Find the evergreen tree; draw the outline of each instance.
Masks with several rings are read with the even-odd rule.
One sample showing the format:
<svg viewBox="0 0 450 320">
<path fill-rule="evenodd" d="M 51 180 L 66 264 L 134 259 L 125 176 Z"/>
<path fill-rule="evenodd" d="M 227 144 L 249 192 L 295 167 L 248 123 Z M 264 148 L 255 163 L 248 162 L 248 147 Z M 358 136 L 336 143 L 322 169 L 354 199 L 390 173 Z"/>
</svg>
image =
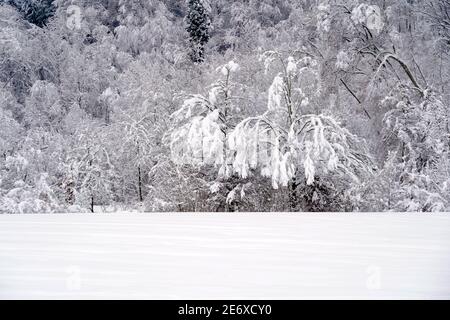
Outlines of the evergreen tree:
<svg viewBox="0 0 450 320">
<path fill-rule="evenodd" d="M 193 62 L 200 63 L 204 61 L 204 56 L 205 44 L 209 41 L 210 37 L 209 31 L 211 23 L 208 11 L 205 5 L 204 0 L 188 0 L 188 12 L 186 20 L 188 25 L 187 25 L 186 29 L 190 36 L 191 51 L 190 56 Z"/>
<path fill-rule="evenodd" d="M 5 3 L 10 5 L 18 9 L 23 15 L 25 19 L 31 23 L 36 25 L 42 27 L 46 25 L 49 18 L 53 16 L 56 10 L 56 7 L 53 0 L 0 0 L 0 4 Z"/>
</svg>

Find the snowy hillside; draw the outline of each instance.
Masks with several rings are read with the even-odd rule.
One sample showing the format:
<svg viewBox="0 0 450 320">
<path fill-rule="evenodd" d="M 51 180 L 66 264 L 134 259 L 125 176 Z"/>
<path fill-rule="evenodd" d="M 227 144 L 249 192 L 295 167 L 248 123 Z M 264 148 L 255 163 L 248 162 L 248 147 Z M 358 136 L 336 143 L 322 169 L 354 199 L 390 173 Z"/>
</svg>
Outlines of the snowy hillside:
<svg viewBox="0 0 450 320">
<path fill-rule="evenodd" d="M 118 215 L 102 214 L 76 215 L 0 215 L 0 299 L 25 298 L 120 298 L 201 299 L 231 298 L 235 299 L 254 298 L 450 298 L 450 215 L 398 214 L 133 214 Z"/>
<path fill-rule="evenodd" d="M 450 207 L 450 0 L 92 0 L 0 0 L 0 213 L 94 213 L 99 206 L 121 211 L 170 212 L 447 212 Z"/>
</svg>

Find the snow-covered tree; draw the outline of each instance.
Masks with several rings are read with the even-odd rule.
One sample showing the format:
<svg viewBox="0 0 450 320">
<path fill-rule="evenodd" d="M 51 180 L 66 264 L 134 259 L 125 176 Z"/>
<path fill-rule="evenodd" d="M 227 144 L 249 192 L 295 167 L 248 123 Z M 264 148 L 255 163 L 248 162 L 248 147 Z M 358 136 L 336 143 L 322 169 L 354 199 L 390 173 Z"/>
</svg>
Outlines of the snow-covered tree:
<svg viewBox="0 0 450 320">
<path fill-rule="evenodd" d="M 175 118 L 189 118 L 188 122 L 171 134 L 172 158 L 182 163 L 205 164 L 219 167 L 219 176 L 230 177 L 235 173 L 245 180 L 259 167 L 261 176 L 271 178 L 273 188 L 290 187 L 292 194 L 296 193 L 299 185 L 311 186 L 321 179 L 326 180 L 329 175 L 339 176 L 342 180 L 358 182 L 371 171 L 371 164 L 358 138 L 342 127 L 332 117 L 322 114 L 302 114 L 303 109 L 312 103 L 320 90 L 317 78 L 316 63 L 311 57 L 295 58 L 291 56 L 285 61 L 278 52 L 266 52 L 263 58 L 267 70 L 276 60 L 282 67 L 282 71 L 275 78 L 269 90 L 267 110 L 263 115 L 247 118 L 231 129 L 227 123 L 229 90 L 228 85 L 228 78 L 235 64 L 231 62 L 220 68 L 227 79 L 220 86 L 214 85 L 210 91 L 208 98 L 200 95 L 195 95 L 185 101 L 181 109 L 174 114 Z M 217 90 L 223 93 L 224 101 L 221 108 L 217 107 Z"/>
<path fill-rule="evenodd" d="M 403 88 L 399 97 L 388 97 L 386 103 L 394 103 L 392 109 L 385 115 L 386 133 L 386 141 L 396 147 L 395 152 L 395 168 L 394 172 L 396 179 L 395 187 L 391 186 L 393 198 L 390 208 L 400 211 L 441 211 L 448 207 L 448 187 L 450 176 L 448 161 L 450 157 L 450 137 L 449 124 L 450 112 L 438 96 L 430 90 L 426 90 L 424 97 L 413 99 L 415 94 Z"/>
<path fill-rule="evenodd" d="M 36 81 L 30 89 L 30 94 L 26 101 L 25 117 L 26 125 L 33 127 L 39 126 L 52 128 L 61 121 L 63 114 L 58 88 L 54 84 L 43 81 Z"/>
<path fill-rule="evenodd" d="M 13 97 L 10 93 L 0 90 L 0 123 L 2 123 L 2 130 L 0 130 L 0 154 L 4 161 L 6 160 L 6 156 L 14 152 L 18 148 L 17 144 L 20 140 L 23 133 L 23 127 L 13 118 L 12 111 L 7 108 L 11 105 L 15 106 L 15 102 Z"/>
<path fill-rule="evenodd" d="M 78 146 L 68 152 L 62 164 L 64 176 L 64 180 L 63 184 L 66 190 L 66 197 L 70 205 L 74 203 L 82 207 L 87 208 L 94 213 L 95 206 L 111 204 L 114 200 L 114 182 L 115 178 L 114 166 L 107 148 L 101 142 L 103 138 L 101 131 L 81 130 L 77 136 Z"/>
<path fill-rule="evenodd" d="M 201 169 L 209 166 L 219 168 L 218 180 L 228 176 L 233 172 L 230 161 L 230 151 L 227 141 L 234 127 L 242 118 L 238 109 L 236 92 L 240 85 L 233 80 L 241 67 L 232 60 L 217 68 L 216 72 L 221 74 L 221 78 L 208 87 L 208 95 L 195 94 L 187 96 L 180 109 L 173 113 L 171 117 L 175 124 L 175 129 L 171 131 L 169 139 L 170 143 L 171 157 L 178 166 L 187 164 Z M 216 177 L 214 175 L 205 180 L 203 187 L 208 189 L 210 185 L 215 183 Z"/>
<path fill-rule="evenodd" d="M 211 23 L 208 10 L 210 4 L 205 0 L 187 0 L 188 7 L 188 11 L 186 19 L 187 25 L 186 29 L 189 34 L 189 38 L 191 49 L 190 57 L 193 62 L 199 63 L 204 61 L 205 51 L 205 44 L 209 41 L 210 37 L 210 25 Z"/>
<path fill-rule="evenodd" d="M 283 69 L 274 79 L 269 91 L 267 111 L 262 115 L 243 120 L 235 129 L 229 139 L 230 148 L 234 151 L 233 170 L 245 179 L 257 168 L 261 175 L 271 178 L 273 188 L 289 187 L 291 193 L 292 209 L 296 208 L 299 200 L 298 189 L 302 189 L 299 194 L 313 193 L 309 205 L 313 206 L 316 201 L 330 202 L 333 197 L 345 190 L 345 186 L 337 186 L 338 182 L 351 183 L 358 183 L 371 172 L 372 166 L 361 141 L 330 116 L 323 114 L 306 114 L 302 111 L 308 104 L 313 102 L 318 86 L 312 91 L 296 84 L 301 84 L 304 77 L 308 79 L 305 83 L 314 83 L 316 61 L 309 56 L 297 59 L 291 56 L 285 61 L 278 52 L 266 52 L 263 57 L 267 68 L 276 60 L 280 61 Z M 327 199 L 321 199 L 324 195 L 322 181 L 337 178 L 333 191 Z M 308 186 L 316 187 L 307 192 Z"/>
<path fill-rule="evenodd" d="M 3 199 L 6 212 L 38 213 L 45 212 L 53 212 L 61 209 L 59 195 L 58 179 L 59 171 L 58 169 L 64 146 L 62 142 L 62 135 L 53 132 L 51 134 L 42 128 L 37 128 L 32 130 L 28 130 L 25 136 L 15 138 L 17 143 L 0 162 L 1 179 L 0 184 L 1 194 L 0 203 Z"/>
<path fill-rule="evenodd" d="M 216 69 L 216 71 L 221 73 L 223 78 L 211 85 L 207 96 L 199 94 L 191 95 L 184 101 L 182 107 L 170 116 L 177 124 L 176 129 L 172 132 L 170 136 L 172 157 L 176 163 L 187 163 L 203 165 L 214 165 L 220 168 L 220 175 L 226 175 L 229 170 L 227 159 L 228 150 L 226 142 L 230 131 L 234 123 L 236 123 L 236 110 L 233 105 L 234 98 L 232 90 L 236 85 L 232 80 L 232 75 L 239 70 L 239 65 L 232 60 L 226 64 Z"/>
<path fill-rule="evenodd" d="M 9 4 L 13 6 L 19 10 L 23 15 L 26 20 L 40 27 L 45 26 L 48 22 L 49 18 L 53 16 L 56 10 L 55 1 L 53 0 L 1 0 L 0 5 L 3 3 Z"/>
</svg>

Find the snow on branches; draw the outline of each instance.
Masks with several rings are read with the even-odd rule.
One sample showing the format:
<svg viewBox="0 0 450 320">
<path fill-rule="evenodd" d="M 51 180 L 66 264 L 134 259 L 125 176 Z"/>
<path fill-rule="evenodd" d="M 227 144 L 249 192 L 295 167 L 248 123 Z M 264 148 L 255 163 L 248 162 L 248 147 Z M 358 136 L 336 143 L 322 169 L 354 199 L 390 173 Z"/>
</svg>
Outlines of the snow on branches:
<svg viewBox="0 0 450 320">
<path fill-rule="evenodd" d="M 358 139 L 331 117 L 323 114 L 302 114 L 302 110 L 309 98 L 301 86 L 296 87 L 298 78 L 305 74 L 317 76 L 316 62 L 309 57 L 297 59 L 291 56 L 285 62 L 278 52 L 269 52 L 264 54 L 266 68 L 277 59 L 283 67 L 282 72 L 278 73 L 269 89 L 267 111 L 262 115 L 245 119 L 227 134 L 224 130 L 225 110 L 217 108 L 216 89 L 223 93 L 224 87 L 213 86 L 208 99 L 200 95 L 191 96 L 172 117 L 189 120 L 171 134 L 172 157 L 177 163 L 208 164 L 220 167 L 219 174 L 228 177 L 234 173 L 246 180 L 257 168 L 263 177 L 271 178 L 273 188 L 286 187 L 300 172 L 304 175 L 307 185 L 313 185 L 317 176 L 325 176 L 332 172 L 349 177 L 356 182 L 361 174 L 370 172 L 370 162 Z M 220 68 L 227 77 L 235 67 L 232 62 Z M 227 154 L 225 150 L 232 151 Z"/>
<path fill-rule="evenodd" d="M 199 94 L 192 95 L 187 98 L 180 109 L 173 113 L 171 117 L 176 123 L 181 124 L 170 134 L 170 146 L 173 159 L 175 163 L 182 164 L 186 163 L 200 165 L 207 164 L 221 167 L 221 172 L 225 173 L 226 170 L 225 165 L 227 149 L 226 142 L 226 137 L 229 129 L 229 123 L 228 123 L 230 108 L 231 91 L 233 84 L 230 79 L 232 74 L 238 72 L 240 66 L 232 60 L 226 64 L 216 69 L 216 71 L 221 73 L 225 78 L 218 81 L 211 86 L 207 97 Z"/>
<path fill-rule="evenodd" d="M 297 60 L 290 56 L 286 64 L 278 52 L 269 52 L 264 54 L 266 67 L 278 58 L 284 70 L 276 76 L 269 90 L 268 99 L 268 110 L 262 116 L 245 119 L 238 125 L 230 136 L 229 141 L 230 148 L 235 152 L 233 164 L 233 170 L 245 179 L 249 175 L 250 170 L 259 167 L 261 175 L 272 178 L 272 186 L 276 189 L 280 186 L 287 187 L 289 183 L 298 173 L 302 172 L 306 180 L 306 185 L 313 185 L 316 176 L 324 176 L 331 172 L 336 172 L 350 177 L 356 182 L 361 174 L 370 172 L 370 161 L 360 143 L 358 139 L 331 117 L 323 114 L 308 114 L 302 115 L 302 108 L 309 99 L 302 87 L 295 87 L 297 79 L 307 72 L 317 76 L 315 68 L 317 63 L 308 56 Z M 301 95 L 294 95 L 295 91 Z"/>
<path fill-rule="evenodd" d="M 380 8 L 376 5 L 370 5 L 363 3 L 352 9 L 351 18 L 356 24 L 363 24 L 369 29 L 377 34 L 378 34 L 383 30 L 384 26 L 382 15 Z"/>
<path fill-rule="evenodd" d="M 359 176 L 370 173 L 370 159 L 365 155 L 359 139 L 348 131 L 340 126 L 332 117 L 324 115 L 307 115 L 299 116 L 289 128 L 283 128 L 270 121 L 267 114 L 262 116 L 247 119 L 240 123 L 233 132 L 229 139 L 230 148 L 236 152 L 233 163 L 233 170 L 243 178 L 247 178 L 251 170 L 259 167 L 261 175 L 272 178 L 272 188 L 286 187 L 296 174 L 302 172 L 306 180 L 306 185 L 312 185 L 317 176 L 325 176 L 330 173 L 334 173 L 351 178 L 354 182 L 359 182 Z"/>
<path fill-rule="evenodd" d="M 385 141 L 398 149 L 394 154 L 396 161 L 393 161 L 393 171 L 399 181 L 392 193 L 397 200 L 393 201 L 393 206 L 396 210 L 405 211 L 442 211 L 449 200 L 448 193 L 448 186 L 450 179 L 450 172 L 448 166 L 450 154 L 449 113 L 448 109 L 437 95 L 429 90 L 425 90 L 425 97 L 417 101 L 413 101 L 414 92 L 403 91 L 403 98 L 387 97 L 383 103 L 395 103 L 391 110 L 384 115 L 385 131 Z"/>
</svg>

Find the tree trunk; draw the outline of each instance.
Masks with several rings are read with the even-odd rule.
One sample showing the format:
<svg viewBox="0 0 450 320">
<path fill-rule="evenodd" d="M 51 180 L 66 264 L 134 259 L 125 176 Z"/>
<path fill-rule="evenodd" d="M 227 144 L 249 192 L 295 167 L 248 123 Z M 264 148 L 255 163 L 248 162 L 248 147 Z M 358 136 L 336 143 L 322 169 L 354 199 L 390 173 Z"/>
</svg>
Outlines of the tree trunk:
<svg viewBox="0 0 450 320">
<path fill-rule="evenodd" d="M 91 202 L 90 207 L 91 213 L 94 213 L 94 197 L 95 196 L 91 195 Z"/>
<path fill-rule="evenodd" d="M 289 183 L 288 191 L 289 193 L 289 210 L 292 211 L 298 211 L 298 210 L 299 201 L 297 193 L 297 188 L 299 184 L 295 183 L 296 182 L 293 182 Z"/>
<path fill-rule="evenodd" d="M 69 180 L 66 185 L 66 203 L 70 204 L 68 205 L 73 205 L 75 202 L 74 183 L 72 178 L 70 176 Z"/>
<path fill-rule="evenodd" d="M 139 201 L 142 202 L 143 202 L 142 186 L 141 169 L 139 165 L 138 167 L 138 185 Z"/>
</svg>

